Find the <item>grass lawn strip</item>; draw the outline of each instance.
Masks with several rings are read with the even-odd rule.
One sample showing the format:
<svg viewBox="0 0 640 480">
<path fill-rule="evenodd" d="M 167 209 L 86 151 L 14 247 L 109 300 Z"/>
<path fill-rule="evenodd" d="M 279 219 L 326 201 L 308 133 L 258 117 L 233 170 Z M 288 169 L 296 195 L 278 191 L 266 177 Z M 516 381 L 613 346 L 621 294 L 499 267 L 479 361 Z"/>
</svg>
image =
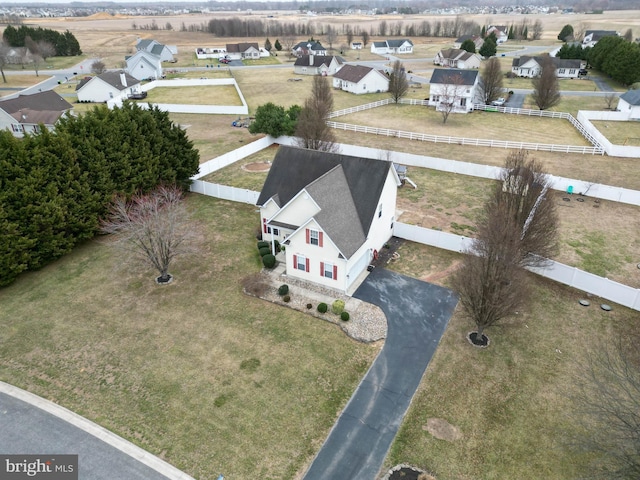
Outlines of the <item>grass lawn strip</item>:
<svg viewBox="0 0 640 480">
<path fill-rule="evenodd" d="M 627 121 L 628 122 L 614 121 L 592 121 L 590 122 L 612 143 L 616 145 L 640 146 L 640 129 L 637 122 Z"/>
<path fill-rule="evenodd" d="M 90 242 L 40 271 L 23 275 L 15 284 L 0 291 L 0 329 L 0 378 L 62 405 L 98 423 L 164 459 L 197 478 L 216 478 L 220 472 L 231 478 L 293 478 L 323 442 L 336 417 L 378 351 L 378 346 L 356 343 L 345 336 L 338 327 L 242 294 L 240 278 L 259 269 L 253 226 L 256 222 L 254 208 L 192 194 L 187 200 L 196 217 L 193 226 L 200 238 L 199 254 L 177 261 L 172 271 L 176 280 L 166 288 L 155 285 L 153 271 L 123 268 L 121 258 L 104 241 Z"/>
</svg>

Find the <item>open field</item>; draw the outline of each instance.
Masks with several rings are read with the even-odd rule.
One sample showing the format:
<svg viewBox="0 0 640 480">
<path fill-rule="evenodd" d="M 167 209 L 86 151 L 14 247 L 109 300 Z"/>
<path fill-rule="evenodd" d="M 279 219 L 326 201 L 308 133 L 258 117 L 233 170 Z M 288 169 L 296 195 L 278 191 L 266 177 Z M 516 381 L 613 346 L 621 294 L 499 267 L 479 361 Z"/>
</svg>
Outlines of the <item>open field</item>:
<svg viewBox="0 0 640 480">
<path fill-rule="evenodd" d="M 198 255 L 177 259 L 173 268 L 174 283 L 159 288 L 153 281 L 154 271 L 123 267 L 121 257 L 102 238 L 88 243 L 43 270 L 24 275 L 12 286 L 0 290 L 0 378 L 60 404 L 96 422 L 174 464 L 196 478 L 216 478 L 221 471 L 230 478 L 290 479 L 311 459 L 380 347 L 353 342 L 335 325 L 242 294 L 240 279 L 260 269 L 253 233 L 258 221 L 253 207 L 192 195 L 187 202 L 194 215 L 193 227 L 197 234 Z"/>
<path fill-rule="evenodd" d="M 506 140 L 550 144 L 590 146 L 591 145 L 567 120 L 520 115 L 510 115 L 494 112 L 476 111 L 466 114 L 451 114 L 444 125 L 441 112 L 436 112 L 434 108 L 419 106 L 393 104 L 334 118 L 335 122 L 361 125 L 435 135 L 498 140 Z"/>
<path fill-rule="evenodd" d="M 43 80 L 46 77 L 37 77 L 34 75 L 19 75 L 5 74 L 7 82 L 0 83 L 0 97 L 17 93 L 20 90 L 35 85 Z"/>
</svg>

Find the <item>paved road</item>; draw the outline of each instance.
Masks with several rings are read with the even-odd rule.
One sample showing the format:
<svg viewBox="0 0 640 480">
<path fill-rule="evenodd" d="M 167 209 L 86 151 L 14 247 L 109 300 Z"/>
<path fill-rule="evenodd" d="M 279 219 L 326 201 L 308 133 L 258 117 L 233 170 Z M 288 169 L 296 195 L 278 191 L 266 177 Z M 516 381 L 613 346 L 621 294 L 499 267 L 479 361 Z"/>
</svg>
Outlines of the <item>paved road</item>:
<svg viewBox="0 0 640 480">
<path fill-rule="evenodd" d="M 0 454 L 77 454 L 80 480 L 193 480 L 192 478 L 163 461 L 93 423 L 41 398 L 4 383 L 0 382 Z"/>
<path fill-rule="evenodd" d="M 354 297 L 380 306 L 386 315 L 388 323 L 387 337 L 383 348 L 345 408 L 306 474 L 304 480 L 370 480 L 376 478 L 426 368 L 434 353 L 457 302 L 457 297 L 449 290 L 377 267 L 356 291 Z"/>
</svg>

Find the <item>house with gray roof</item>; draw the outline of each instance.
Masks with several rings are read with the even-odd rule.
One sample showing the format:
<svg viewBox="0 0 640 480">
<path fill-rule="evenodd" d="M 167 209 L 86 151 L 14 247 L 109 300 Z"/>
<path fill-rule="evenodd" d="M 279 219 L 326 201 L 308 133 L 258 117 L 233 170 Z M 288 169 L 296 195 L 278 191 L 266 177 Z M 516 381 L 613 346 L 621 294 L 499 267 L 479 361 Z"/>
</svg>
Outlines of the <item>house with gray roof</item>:
<svg viewBox="0 0 640 480">
<path fill-rule="evenodd" d="M 152 39 L 139 39 L 136 45 L 136 51 L 145 51 L 154 55 L 158 56 L 162 62 L 175 62 L 176 60 L 173 56 L 177 54 L 177 47 L 165 45 Z"/>
<path fill-rule="evenodd" d="M 312 55 L 327 56 L 327 50 L 322 46 L 320 42 L 314 41 L 308 41 L 306 42 L 300 42 L 292 48 L 292 53 L 296 56 L 308 55 Z"/>
<path fill-rule="evenodd" d="M 106 72 L 97 76 L 83 78 L 76 87 L 76 91 L 79 102 L 92 102 L 97 103 L 106 102 L 111 99 L 119 97 L 126 97 L 136 93 L 140 93 L 140 81 L 123 71 L 114 71 L 112 72 Z"/>
<path fill-rule="evenodd" d="M 262 239 L 273 243 L 277 239 L 285 248 L 284 257 L 287 276 L 314 283 L 346 293 L 358 277 L 365 272 L 371 261 L 393 234 L 397 190 L 400 182 L 391 161 L 371 159 L 286 146 L 281 146 L 275 157 L 257 202 L 260 209 Z"/>
<path fill-rule="evenodd" d="M 475 54 L 459 49 L 442 49 L 434 56 L 434 64 L 447 67 L 463 69 L 470 68 L 479 68 L 481 63 L 481 59 L 479 55 Z"/>
<path fill-rule="evenodd" d="M 430 80 L 430 94 L 428 102 L 430 106 L 436 107 L 436 110 L 452 107 L 452 112 L 461 113 L 467 113 L 473 110 L 473 104 L 477 101 L 479 77 L 477 70 L 452 69 L 435 69 Z"/>
<path fill-rule="evenodd" d="M 48 130 L 53 130 L 56 122 L 64 115 L 71 112 L 74 107 L 52 90 L 28 95 L 20 95 L 15 98 L 4 100 L 0 100 L 0 129 L 5 129 L 11 131 L 14 136 L 21 137 L 29 133 L 37 133 L 40 129 L 40 125 L 44 125 Z"/>
<path fill-rule="evenodd" d="M 396 40 L 388 40 L 371 43 L 371 52 L 382 55 L 389 54 L 408 54 L 413 53 L 413 49 L 414 45 L 412 41 L 407 39 L 400 39 Z"/>
<path fill-rule="evenodd" d="M 126 67 L 126 72 L 130 75 L 138 80 L 156 80 L 163 77 L 163 72 L 162 61 L 159 56 L 143 50 L 139 50 L 133 55 L 125 57 Z"/>
<path fill-rule="evenodd" d="M 602 38 L 608 36 L 619 36 L 619 33 L 617 31 L 609 30 L 586 30 L 582 43 L 583 48 L 589 47 L 593 47 Z"/>
<path fill-rule="evenodd" d="M 484 42 L 484 39 L 478 35 L 462 35 L 456 39 L 453 45 L 453 48 L 460 49 L 463 43 L 467 40 L 472 40 L 474 43 L 477 52 L 481 48 Z"/>
<path fill-rule="evenodd" d="M 640 120 L 640 90 L 629 90 L 620 96 L 617 108 L 617 110 L 623 113 L 628 113 L 629 116 L 629 120 Z"/>
<path fill-rule="evenodd" d="M 520 77 L 533 78 L 539 76 L 542 70 L 542 56 L 523 56 L 514 58 L 512 62 L 512 72 Z M 559 78 L 578 78 L 580 70 L 585 68 L 587 62 L 577 59 L 561 59 L 557 57 L 551 57 L 556 68 L 556 76 Z"/>
<path fill-rule="evenodd" d="M 344 64 L 341 69 L 334 74 L 333 79 L 333 86 L 338 89 L 352 93 L 358 94 L 386 92 L 389 88 L 389 79 L 386 74 L 371 67 L 360 65 Z"/>
<path fill-rule="evenodd" d="M 256 42 L 243 42 L 245 43 L 226 44 L 226 58 L 230 60 L 255 59 L 260 58 L 261 54 L 259 44 Z"/>
<path fill-rule="evenodd" d="M 345 62 L 343 58 L 338 56 L 301 55 L 294 63 L 294 73 L 302 75 L 321 75 L 325 76 L 329 75 L 333 75 L 343 66 Z"/>
</svg>

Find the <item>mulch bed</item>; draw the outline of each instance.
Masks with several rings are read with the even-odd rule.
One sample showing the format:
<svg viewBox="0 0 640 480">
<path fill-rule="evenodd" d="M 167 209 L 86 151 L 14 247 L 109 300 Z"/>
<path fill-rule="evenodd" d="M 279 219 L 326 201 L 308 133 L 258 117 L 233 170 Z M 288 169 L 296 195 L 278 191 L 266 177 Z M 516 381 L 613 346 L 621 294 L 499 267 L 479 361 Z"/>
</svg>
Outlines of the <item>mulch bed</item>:
<svg viewBox="0 0 640 480">
<path fill-rule="evenodd" d="M 371 264 L 377 267 L 383 267 L 387 265 L 391 259 L 393 254 L 404 243 L 403 239 L 396 237 L 392 237 L 386 244 L 389 248 L 384 247 L 379 250 L 377 259 L 372 260 Z"/>
</svg>

